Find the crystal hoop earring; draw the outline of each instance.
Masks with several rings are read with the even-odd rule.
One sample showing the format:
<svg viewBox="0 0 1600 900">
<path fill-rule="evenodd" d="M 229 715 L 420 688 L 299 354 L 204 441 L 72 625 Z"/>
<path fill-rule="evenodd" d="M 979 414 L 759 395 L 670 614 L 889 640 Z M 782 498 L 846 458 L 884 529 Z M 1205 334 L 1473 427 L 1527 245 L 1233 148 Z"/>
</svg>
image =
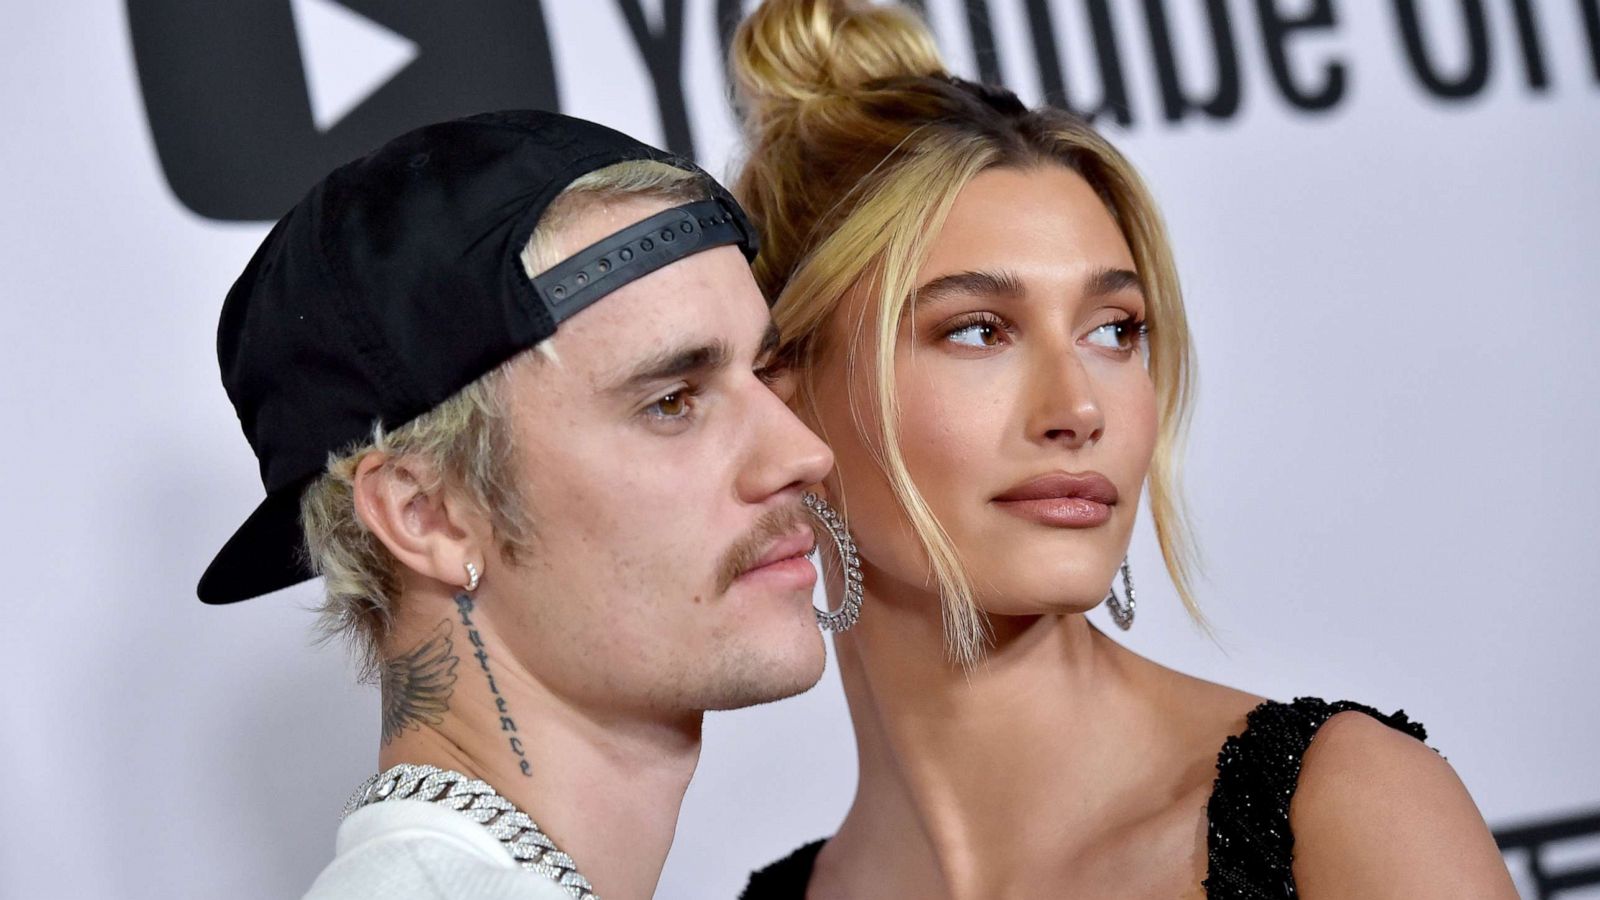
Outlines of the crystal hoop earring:
<svg viewBox="0 0 1600 900">
<path fill-rule="evenodd" d="M 473 562 L 466 562 L 465 566 L 468 576 L 468 580 L 465 586 L 465 590 L 469 593 L 475 590 L 479 583 L 481 573 Z"/>
<path fill-rule="evenodd" d="M 805 507 L 824 527 L 833 541 L 844 569 L 845 594 L 839 610 L 814 609 L 820 627 L 825 631 L 842 632 L 852 627 L 858 621 L 862 599 L 862 579 L 856 547 L 841 516 L 821 498 L 811 492 L 802 496 Z"/>
<path fill-rule="evenodd" d="M 1119 598 L 1113 588 L 1109 587 L 1104 603 L 1113 621 L 1119 629 L 1126 631 L 1130 629 L 1134 620 L 1136 608 L 1136 598 L 1129 563 L 1125 557 L 1120 569 L 1125 598 Z"/>
</svg>

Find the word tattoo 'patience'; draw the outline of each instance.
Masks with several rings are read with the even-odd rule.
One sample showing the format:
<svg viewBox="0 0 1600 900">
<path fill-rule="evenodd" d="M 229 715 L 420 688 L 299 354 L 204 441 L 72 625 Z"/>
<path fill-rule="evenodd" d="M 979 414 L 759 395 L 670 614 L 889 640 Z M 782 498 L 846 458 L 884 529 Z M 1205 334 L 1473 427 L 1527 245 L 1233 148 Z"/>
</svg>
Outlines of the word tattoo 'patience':
<svg viewBox="0 0 1600 900">
<path fill-rule="evenodd" d="M 484 673 L 500 719 L 501 730 L 508 735 L 509 746 L 518 759 L 520 771 L 526 776 L 531 775 L 531 767 L 519 736 L 517 725 L 509 713 L 507 703 L 499 691 L 489 667 L 488 656 L 483 641 L 470 616 L 475 604 L 469 595 L 462 593 L 455 598 L 463 625 L 467 628 L 468 638 L 475 648 L 474 656 L 479 662 Z"/>
<path fill-rule="evenodd" d="M 384 663 L 380 676 L 382 703 L 382 741 L 386 746 L 408 728 L 419 727 L 422 722 L 434 725 L 440 724 L 448 707 L 456 679 L 455 670 L 460 660 L 452 648 L 450 620 L 443 620 L 431 637 L 407 653 Z"/>
</svg>

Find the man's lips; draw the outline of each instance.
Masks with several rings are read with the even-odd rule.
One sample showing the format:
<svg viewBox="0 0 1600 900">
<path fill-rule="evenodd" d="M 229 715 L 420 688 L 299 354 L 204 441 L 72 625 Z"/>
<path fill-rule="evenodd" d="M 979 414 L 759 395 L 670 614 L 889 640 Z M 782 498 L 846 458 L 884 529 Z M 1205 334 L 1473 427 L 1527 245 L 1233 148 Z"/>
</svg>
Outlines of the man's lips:
<svg viewBox="0 0 1600 900">
<path fill-rule="evenodd" d="M 738 577 L 743 578 L 764 568 L 793 559 L 803 559 L 814 549 L 816 537 L 813 531 L 808 527 L 802 527 L 773 541 L 756 561 Z"/>
<path fill-rule="evenodd" d="M 1109 519 L 1112 506 L 1118 501 L 1118 493 L 1114 484 L 1098 472 L 1068 473 L 1055 472 L 1034 478 L 1013 487 L 992 499 L 999 509 L 1023 519 L 1052 527 L 1084 528 L 1102 524 Z"/>
</svg>

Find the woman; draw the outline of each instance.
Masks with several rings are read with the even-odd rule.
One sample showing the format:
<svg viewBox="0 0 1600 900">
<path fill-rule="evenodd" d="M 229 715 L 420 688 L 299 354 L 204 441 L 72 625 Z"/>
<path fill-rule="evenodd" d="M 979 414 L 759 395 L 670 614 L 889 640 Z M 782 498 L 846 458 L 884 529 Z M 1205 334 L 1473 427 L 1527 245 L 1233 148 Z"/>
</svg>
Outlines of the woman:
<svg viewBox="0 0 1600 900">
<path fill-rule="evenodd" d="M 834 448 L 838 467 L 817 492 L 841 514 L 858 547 L 865 603 L 858 624 L 835 643 L 859 745 L 859 791 L 838 833 L 753 876 L 746 898 L 1217 897 L 1515 897 L 1508 875 L 1478 811 L 1455 775 L 1403 715 L 1309 699 L 1283 705 L 1185 676 L 1132 654 L 1094 629 L 1082 614 L 1105 599 L 1121 621 L 1135 613 L 1125 558 L 1139 498 L 1145 489 L 1167 567 L 1192 613 L 1174 463 L 1188 398 L 1188 337 L 1170 251 L 1153 202 L 1126 161 L 1084 123 L 1057 109 L 1026 110 L 1011 94 L 948 77 L 926 29 L 906 11 L 816 0 L 769 2 L 741 25 L 732 52 L 752 149 L 736 189 L 764 233 L 756 275 L 776 302 L 785 355 L 799 374 L 795 406 Z M 1120 569 L 1125 596 L 1106 595 Z"/>
</svg>

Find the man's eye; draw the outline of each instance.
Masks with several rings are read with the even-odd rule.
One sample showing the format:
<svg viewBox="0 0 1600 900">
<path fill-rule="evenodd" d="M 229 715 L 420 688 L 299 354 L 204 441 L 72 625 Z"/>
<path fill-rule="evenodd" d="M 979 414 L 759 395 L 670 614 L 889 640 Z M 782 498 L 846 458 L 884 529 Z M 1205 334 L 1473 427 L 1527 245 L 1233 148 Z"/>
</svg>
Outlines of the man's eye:
<svg viewBox="0 0 1600 900">
<path fill-rule="evenodd" d="M 677 419 L 685 417 L 689 413 L 690 404 L 687 390 L 678 390 L 664 396 L 649 406 L 646 411 L 648 415 L 663 419 Z"/>
</svg>

